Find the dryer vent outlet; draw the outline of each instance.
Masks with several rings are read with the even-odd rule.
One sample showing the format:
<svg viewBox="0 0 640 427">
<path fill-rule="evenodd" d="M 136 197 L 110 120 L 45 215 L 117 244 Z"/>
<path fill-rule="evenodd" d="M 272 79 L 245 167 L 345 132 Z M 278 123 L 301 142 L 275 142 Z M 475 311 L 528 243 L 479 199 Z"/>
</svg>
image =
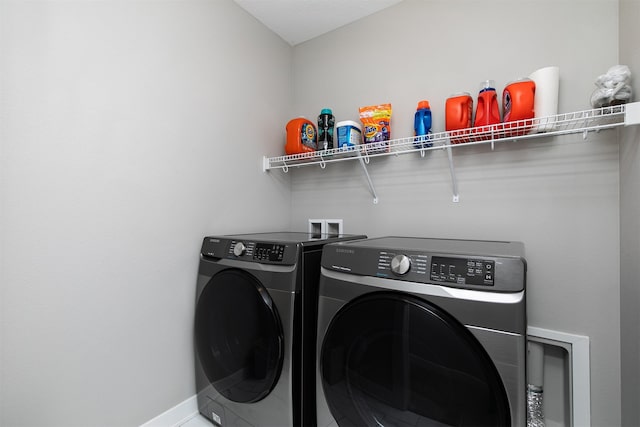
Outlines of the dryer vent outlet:
<svg viewBox="0 0 640 427">
<path fill-rule="evenodd" d="M 534 385 L 528 384 L 527 389 L 527 427 L 545 427 L 545 418 L 543 406 L 543 389 Z"/>
<path fill-rule="evenodd" d="M 315 235 L 327 235 L 333 237 L 343 234 L 343 219 L 308 219 L 308 230 L 310 234 Z"/>
</svg>

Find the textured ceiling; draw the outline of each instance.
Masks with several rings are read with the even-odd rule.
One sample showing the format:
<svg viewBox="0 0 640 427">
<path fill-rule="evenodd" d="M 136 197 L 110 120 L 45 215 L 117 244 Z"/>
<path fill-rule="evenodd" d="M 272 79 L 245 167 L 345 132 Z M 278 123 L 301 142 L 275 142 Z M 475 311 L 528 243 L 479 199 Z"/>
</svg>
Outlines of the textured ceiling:
<svg viewBox="0 0 640 427">
<path fill-rule="evenodd" d="M 233 0 L 239 5 L 286 41 L 293 46 L 328 32 L 398 3 L 403 0 Z"/>
</svg>

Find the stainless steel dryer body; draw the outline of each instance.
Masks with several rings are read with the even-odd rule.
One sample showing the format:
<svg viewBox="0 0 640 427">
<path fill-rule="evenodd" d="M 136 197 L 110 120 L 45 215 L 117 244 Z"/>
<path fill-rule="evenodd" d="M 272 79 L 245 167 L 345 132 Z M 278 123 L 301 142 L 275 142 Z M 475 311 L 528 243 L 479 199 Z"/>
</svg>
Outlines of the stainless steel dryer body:
<svg viewBox="0 0 640 427">
<path fill-rule="evenodd" d="M 317 426 L 526 426 L 526 311 L 525 292 L 526 264 L 521 243 L 389 237 L 324 246 L 319 294 L 317 380 Z"/>
</svg>

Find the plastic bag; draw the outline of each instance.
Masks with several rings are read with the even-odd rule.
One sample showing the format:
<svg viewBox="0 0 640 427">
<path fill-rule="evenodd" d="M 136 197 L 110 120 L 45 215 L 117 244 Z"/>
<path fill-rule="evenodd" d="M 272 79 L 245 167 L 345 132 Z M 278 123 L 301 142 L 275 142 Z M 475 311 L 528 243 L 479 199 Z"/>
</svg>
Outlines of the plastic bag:
<svg viewBox="0 0 640 427">
<path fill-rule="evenodd" d="M 360 118 L 363 125 L 363 135 L 365 144 L 374 144 L 376 149 L 371 151 L 373 152 L 390 151 L 389 143 L 383 143 L 391 139 L 390 134 L 390 121 L 392 113 L 392 107 L 390 103 L 384 104 L 363 107 L 359 108 Z"/>
<path fill-rule="evenodd" d="M 608 70 L 606 74 L 600 75 L 595 82 L 597 89 L 592 93 L 590 102 L 593 108 L 597 108 L 630 102 L 632 95 L 632 88 L 630 84 L 631 78 L 631 72 L 628 66 L 624 65 L 615 65 Z"/>
</svg>

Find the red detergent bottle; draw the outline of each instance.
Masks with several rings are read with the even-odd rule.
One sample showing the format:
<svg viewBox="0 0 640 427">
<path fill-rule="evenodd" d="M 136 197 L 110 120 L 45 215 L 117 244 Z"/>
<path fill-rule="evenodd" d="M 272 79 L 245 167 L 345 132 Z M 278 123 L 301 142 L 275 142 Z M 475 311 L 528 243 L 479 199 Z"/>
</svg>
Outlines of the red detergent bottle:
<svg viewBox="0 0 640 427">
<path fill-rule="evenodd" d="M 474 121 L 474 140 L 488 140 L 495 136 L 491 131 L 496 129 L 493 125 L 500 124 L 501 120 L 497 95 L 495 88 L 495 82 L 491 80 L 482 81 L 478 99 L 476 113 Z"/>
<path fill-rule="evenodd" d="M 446 101 L 445 106 L 445 128 L 449 135 L 453 144 L 469 142 L 469 137 L 460 135 L 469 135 L 472 125 L 473 109 L 473 100 L 471 96 L 468 92 L 452 94 Z"/>
<path fill-rule="evenodd" d="M 518 136 L 527 134 L 530 130 L 533 123 L 535 100 L 535 93 L 536 87 L 534 81 L 528 78 L 522 78 L 507 85 L 503 91 L 503 119 L 505 131 L 507 136 Z"/>
</svg>

